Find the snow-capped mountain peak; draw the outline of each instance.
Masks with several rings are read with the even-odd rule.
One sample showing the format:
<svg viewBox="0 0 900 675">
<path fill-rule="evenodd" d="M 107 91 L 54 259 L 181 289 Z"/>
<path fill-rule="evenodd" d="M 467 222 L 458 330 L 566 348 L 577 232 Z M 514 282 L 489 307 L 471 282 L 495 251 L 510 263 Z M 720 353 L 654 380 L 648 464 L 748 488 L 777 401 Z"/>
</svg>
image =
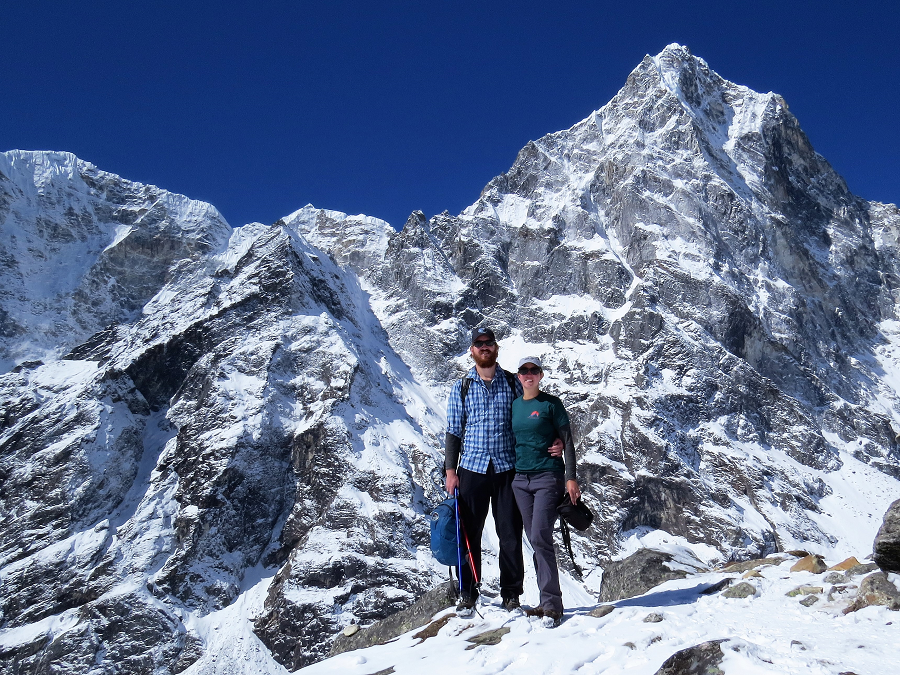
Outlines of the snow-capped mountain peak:
<svg viewBox="0 0 900 675">
<path fill-rule="evenodd" d="M 900 322 L 896 310 L 900 211 L 857 198 L 811 145 L 782 99 L 727 82 L 685 48 L 674 45 L 643 60 L 611 101 L 571 128 L 533 140 L 461 215 L 413 213 L 401 232 L 380 220 L 306 206 L 271 225 L 256 223 L 232 230 L 212 206 L 108 174 L 64 152 L 0 154 L 0 516 L 5 535 L 0 543 L 0 661 L 36 671 L 51 660 L 60 672 L 281 672 L 312 664 L 327 655 L 332 637 L 351 623 L 367 624 L 407 606 L 446 575 L 428 550 L 427 514 L 442 494 L 437 481 L 447 391 L 471 365 L 467 353 L 471 328 L 490 324 L 501 342 L 500 364 L 509 370 L 528 353 L 543 357 L 546 389 L 564 400 L 577 438 L 579 480 L 597 521 L 572 544 L 586 581 L 576 582 L 560 559 L 569 600 L 591 598 L 611 562 L 652 541 L 673 542 L 707 564 L 801 549 L 829 557 L 864 555 L 900 477 Z M 496 541 L 487 533 L 484 594 L 497 593 Z M 578 619 L 572 645 L 596 635 L 601 626 Z M 544 639 L 519 621 L 515 639 Z M 661 638 L 669 648 L 680 638 L 674 628 Z"/>
</svg>

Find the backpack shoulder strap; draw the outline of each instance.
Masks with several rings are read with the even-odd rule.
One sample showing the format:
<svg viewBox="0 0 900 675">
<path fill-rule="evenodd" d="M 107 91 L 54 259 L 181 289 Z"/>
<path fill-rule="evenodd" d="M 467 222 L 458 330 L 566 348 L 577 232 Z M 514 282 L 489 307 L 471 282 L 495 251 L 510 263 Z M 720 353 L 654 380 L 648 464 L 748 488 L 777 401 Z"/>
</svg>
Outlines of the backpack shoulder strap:
<svg viewBox="0 0 900 675">
<path fill-rule="evenodd" d="M 504 369 L 502 369 L 506 380 L 508 384 L 514 395 L 516 394 L 516 385 L 515 387 L 516 380 L 515 375 Z"/>
<path fill-rule="evenodd" d="M 460 395 L 462 408 L 461 431 L 461 439 L 464 439 L 465 435 L 465 429 L 467 418 L 465 403 L 465 400 L 472 381 L 468 376 L 464 376 L 461 380 L 461 384 Z"/>
</svg>

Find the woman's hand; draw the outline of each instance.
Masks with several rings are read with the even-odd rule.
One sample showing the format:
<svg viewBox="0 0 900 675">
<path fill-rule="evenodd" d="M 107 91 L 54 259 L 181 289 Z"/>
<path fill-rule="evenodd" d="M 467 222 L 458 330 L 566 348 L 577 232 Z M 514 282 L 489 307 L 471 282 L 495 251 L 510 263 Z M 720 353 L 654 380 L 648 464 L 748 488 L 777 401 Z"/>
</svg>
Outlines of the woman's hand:
<svg viewBox="0 0 900 675">
<path fill-rule="evenodd" d="M 572 504 L 576 504 L 581 495 L 580 489 L 576 480 L 568 480 L 566 483 L 566 489 Z"/>
</svg>

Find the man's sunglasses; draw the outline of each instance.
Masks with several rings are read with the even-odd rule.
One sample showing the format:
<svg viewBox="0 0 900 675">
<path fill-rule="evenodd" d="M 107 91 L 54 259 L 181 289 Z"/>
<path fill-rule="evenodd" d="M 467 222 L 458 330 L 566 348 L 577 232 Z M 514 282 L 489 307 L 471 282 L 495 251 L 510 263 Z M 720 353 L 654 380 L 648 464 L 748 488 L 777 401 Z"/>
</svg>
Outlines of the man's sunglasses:
<svg viewBox="0 0 900 675">
<path fill-rule="evenodd" d="M 473 342 L 473 346 L 477 348 L 493 347 L 497 345 L 496 340 L 481 340 Z"/>
<path fill-rule="evenodd" d="M 523 366 L 518 369 L 518 374 L 523 375 L 538 375 L 542 373 L 542 369 L 538 367 L 527 367 Z"/>
</svg>

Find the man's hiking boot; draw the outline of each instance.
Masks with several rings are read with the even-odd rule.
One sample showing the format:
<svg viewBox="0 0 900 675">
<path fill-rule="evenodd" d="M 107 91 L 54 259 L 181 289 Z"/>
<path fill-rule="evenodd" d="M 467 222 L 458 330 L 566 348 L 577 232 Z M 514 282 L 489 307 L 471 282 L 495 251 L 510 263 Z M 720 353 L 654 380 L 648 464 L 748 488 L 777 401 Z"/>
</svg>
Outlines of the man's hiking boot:
<svg viewBox="0 0 900 675">
<path fill-rule="evenodd" d="M 504 597 L 501 604 L 502 608 L 509 612 L 520 609 L 521 605 L 518 596 L 511 597 Z"/>
<path fill-rule="evenodd" d="M 460 596 L 456 609 L 457 615 L 463 618 L 471 617 L 475 611 L 476 600 L 477 599 L 465 596 Z"/>
<path fill-rule="evenodd" d="M 543 614 L 542 625 L 546 628 L 553 628 L 560 625 L 562 617 L 562 612 L 558 612 L 554 610 L 544 609 Z"/>
<path fill-rule="evenodd" d="M 542 607 L 538 606 L 533 608 L 527 608 L 524 610 L 527 617 L 541 617 L 544 615 L 544 611 Z"/>
</svg>

